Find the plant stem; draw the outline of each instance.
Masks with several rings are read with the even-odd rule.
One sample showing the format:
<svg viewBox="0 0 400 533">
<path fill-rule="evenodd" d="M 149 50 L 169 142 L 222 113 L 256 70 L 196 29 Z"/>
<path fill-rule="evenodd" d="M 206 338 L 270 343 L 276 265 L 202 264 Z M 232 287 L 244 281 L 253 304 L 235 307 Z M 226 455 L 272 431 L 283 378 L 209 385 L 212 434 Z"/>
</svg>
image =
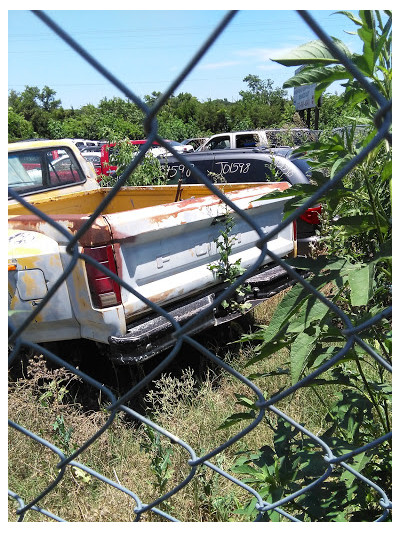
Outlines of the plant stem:
<svg viewBox="0 0 400 533">
<path fill-rule="evenodd" d="M 363 169 L 363 172 L 365 181 L 367 188 L 368 193 L 370 200 L 371 205 L 376 226 L 377 233 L 380 246 L 382 247 L 384 242 L 379 222 L 378 214 L 376 208 L 374 196 L 373 197 L 371 186 L 368 175 L 366 169 Z"/>
<path fill-rule="evenodd" d="M 385 428 L 386 432 L 390 432 L 390 427 L 388 427 L 385 423 L 385 421 L 381 414 L 379 406 L 377 403 L 374 395 L 365 376 L 360 363 L 358 355 L 356 353 L 356 359 L 355 359 L 361 378 L 368 393 L 370 399 L 375 408 L 383 428 Z"/>
</svg>

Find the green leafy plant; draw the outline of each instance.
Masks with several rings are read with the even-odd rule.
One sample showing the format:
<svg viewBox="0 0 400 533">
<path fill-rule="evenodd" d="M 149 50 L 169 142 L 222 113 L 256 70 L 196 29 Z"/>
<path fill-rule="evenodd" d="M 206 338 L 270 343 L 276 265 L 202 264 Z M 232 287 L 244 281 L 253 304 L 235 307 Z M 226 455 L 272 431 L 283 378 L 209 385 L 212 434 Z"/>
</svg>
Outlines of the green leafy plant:
<svg viewBox="0 0 400 533">
<path fill-rule="evenodd" d="M 78 446 L 72 443 L 71 439 L 73 431 L 73 427 L 67 427 L 65 423 L 64 417 L 62 414 L 57 416 L 55 421 L 53 424 L 53 432 L 56 442 L 61 449 L 67 454 L 69 454 L 76 450 Z"/>
<path fill-rule="evenodd" d="M 382 317 L 372 327 L 363 329 L 358 336 L 390 365 L 391 361 L 391 321 L 381 314 L 391 303 L 391 149 L 384 139 L 368 155 L 340 184 L 321 198 L 323 214 L 319 255 L 316 259 L 295 258 L 287 263 L 311 274 L 308 281 L 344 312 L 355 326 L 373 317 Z M 325 411 L 327 428 L 322 437 L 339 455 L 360 447 L 391 431 L 391 396 L 390 375 L 360 344 L 356 344 L 329 370 L 308 384 Z M 312 168 L 311 184 L 297 185 L 275 196 L 292 196 L 285 204 L 285 217 L 293 212 L 366 146 L 376 132 L 374 120 L 378 107 L 367 91 L 338 62 L 322 42 L 312 41 L 277 61 L 284 65 L 306 65 L 301 72 L 286 82 L 285 87 L 317 83 L 316 98 L 335 80 L 346 80 L 344 94 L 340 100 L 355 109 L 361 123 L 367 126 L 367 135 L 356 136 L 355 120 L 342 134 L 328 135 L 323 141 L 302 145 L 297 152 L 306 152 Z M 259 343 L 254 357 L 248 361 L 248 366 L 271 357 L 283 347 L 289 348 L 289 356 L 284 369 L 277 369 L 281 373 L 289 372 L 293 385 L 332 358 L 346 343 L 343 318 L 322 301 L 300 285 L 295 285 L 284 297 L 268 325 L 241 339 Z M 296 490 L 307 481 L 310 457 L 318 463 L 314 453 L 304 455 L 304 439 L 294 441 L 288 434 L 291 430 L 279 423 L 274 430 L 276 440 L 285 439 L 288 447 L 283 455 L 278 448 L 260 451 L 255 457 L 245 455 L 236 469 L 250 475 L 249 482 L 256 484 L 266 501 L 274 501 Z M 376 493 L 345 470 L 340 470 L 319 488 L 320 496 L 317 508 L 314 491 L 310 491 L 288 506 L 304 520 L 375 520 L 382 512 Z M 337 45 L 388 99 L 391 95 L 391 13 L 385 12 L 387 22 L 383 24 L 380 12 L 360 11 L 358 17 L 341 11 L 358 26 L 357 33 L 363 43 L 363 55 L 351 55 L 343 43 L 335 39 Z M 390 444 L 386 441 L 379 450 L 360 454 L 353 458 L 353 468 L 380 482 L 385 491 L 390 494 L 391 467 Z M 243 398 L 239 404 L 248 408 L 226 423 L 235 423 L 254 416 L 251 399 Z M 341 389 L 333 403 L 324 392 L 325 387 L 339 384 Z M 243 512 L 255 513 L 250 504 Z"/>
<path fill-rule="evenodd" d="M 74 374 L 63 367 L 55 368 L 49 368 L 43 354 L 35 355 L 30 358 L 27 369 L 27 373 L 31 381 L 32 387 L 38 396 L 40 404 L 44 407 L 52 407 L 59 408 L 63 403 L 70 393 L 69 386 L 74 381 L 81 381 L 80 377 Z"/>
<path fill-rule="evenodd" d="M 151 427 L 146 425 L 144 429 L 147 439 L 141 443 L 141 448 L 150 458 L 150 467 L 154 477 L 152 484 L 157 495 L 160 496 L 166 493 L 169 480 L 173 477 L 174 471 L 171 460 L 173 449 L 171 445 L 163 443 L 160 433 L 155 430 Z M 162 502 L 162 507 L 167 511 L 171 511 L 172 507 L 169 501 Z"/>
<path fill-rule="evenodd" d="M 233 215 L 229 211 L 226 205 L 226 212 L 223 216 L 223 228 L 221 228 L 219 237 L 214 241 L 219 253 L 219 259 L 212 264 L 208 265 L 208 269 L 216 274 L 217 277 L 224 283 L 232 284 L 236 278 L 246 271 L 241 265 L 241 257 L 232 263 L 230 259 L 232 252 L 234 243 L 236 242 L 237 238 L 231 234 L 235 224 Z M 251 291 L 250 285 L 240 285 L 236 290 L 234 295 L 221 303 L 222 308 L 228 312 L 244 312 L 251 307 L 251 304 L 244 302 L 245 295 Z"/>
<path fill-rule="evenodd" d="M 221 476 L 205 465 L 200 465 L 193 480 L 193 487 L 195 504 L 207 517 L 211 517 L 212 521 L 221 522 L 233 521 L 232 517 L 234 509 L 237 508 L 238 500 L 234 492 L 226 494 L 221 487 Z M 223 468 L 223 464 L 225 459 L 222 454 L 215 459 L 215 463 L 219 468 Z M 206 450 L 201 450 L 200 454 L 203 455 Z"/>
<path fill-rule="evenodd" d="M 146 152 L 145 156 L 141 162 L 129 176 L 126 182 L 127 186 L 161 185 L 167 183 L 168 179 L 168 170 L 166 166 L 162 166 L 161 161 L 150 152 Z M 109 157 L 111 165 L 118 166 L 114 175 L 101 175 L 101 185 L 108 187 L 113 186 L 137 154 L 139 150 L 137 146 L 132 144 L 128 139 L 117 140 Z"/>
</svg>

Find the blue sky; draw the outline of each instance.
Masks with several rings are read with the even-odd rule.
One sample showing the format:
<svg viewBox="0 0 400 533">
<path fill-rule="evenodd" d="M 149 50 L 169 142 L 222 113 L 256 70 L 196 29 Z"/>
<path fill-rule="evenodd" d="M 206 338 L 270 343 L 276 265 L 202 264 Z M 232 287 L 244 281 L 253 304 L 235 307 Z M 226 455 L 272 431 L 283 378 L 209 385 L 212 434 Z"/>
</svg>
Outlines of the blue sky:
<svg viewBox="0 0 400 533">
<path fill-rule="evenodd" d="M 112 10 L 101 10 L 101 2 L 94 3 L 99 10 L 87 10 L 73 9 L 73 2 L 68 4 L 72 10 L 45 10 L 50 17 L 67 31 L 99 61 L 141 98 L 154 91 L 163 92 L 185 66 L 225 14 L 227 10 L 184 10 L 188 3 L 174 1 L 175 10 L 165 10 L 166 3 L 156 2 L 165 9 L 141 10 L 118 9 Z M 294 10 L 257 10 L 240 11 L 214 45 L 174 94 L 187 91 L 200 100 L 223 98 L 234 101 L 239 98 L 239 91 L 248 89 L 242 78 L 253 73 L 264 80 L 271 79 L 277 89 L 293 72 L 295 68 L 286 68 L 271 61 L 271 57 L 280 57 L 286 52 L 316 37 Z M 47 28 L 30 10 L 8 10 L 8 88 L 21 93 L 26 85 L 42 87 L 46 85 L 55 90 L 64 108 L 79 108 L 86 104 L 98 104 L 101 98 L 125 97 Z M 344 32 L 353 32 L 357 27 L 342 15 L 333 15 L 338 8 L 321 11 L 309 10 L 328 34 L 340 38 L 353 51 L 359 51 L 359 38 Z M 235 8 L 235 2 L 229 2 L 229 8 Z M 214 5 L 203 1 L 203 6 Z M 341 88 L 337 85 L 330 92 Z"/>
</svg>

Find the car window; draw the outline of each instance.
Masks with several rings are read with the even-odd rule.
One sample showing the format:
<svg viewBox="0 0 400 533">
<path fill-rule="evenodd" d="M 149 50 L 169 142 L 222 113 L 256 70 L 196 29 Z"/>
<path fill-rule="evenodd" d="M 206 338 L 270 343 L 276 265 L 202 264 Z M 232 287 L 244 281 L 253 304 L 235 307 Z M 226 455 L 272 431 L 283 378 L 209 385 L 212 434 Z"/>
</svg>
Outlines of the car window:
<svg viewBox="0 0 400 533">
<path fill-rule="evenodd" d="M 76 162 L 72 154 L 66 153 L 55 159 L 53 157 L 53 152 L 46 152 L 46 158 L 48 163 L 49 185 L 58 185 L 62 184 L 64 185 L 81 181 L 78 164 Z"/>
<path fill-rule="evenodd" d="M 8 154 L 8 185 L 16 189 L 26 189 L 35 188 L 41 186 L 43 181 L 42 176 L 41 159 L 39 154 Z"/>
<path fill-rule="evenodd" d="M 51 150 L 41 149 L 22 152 L 8 153 L 8 185 L 22 194 L 73 184 L 85 181 L 85 177 L 82 172 L 72 153 L 63 149 L 55 149 Z"/>
<path fill-rule="evenodd" d="M 249 148 L 256 147 L 258 142 L 259 142 L 259 136 L 256 134 L 238 134 L 236 137 L 236 147 L 239 148 Z"/>
<path fill-rule="evenodd" d="M 211 140 L 205 145 L 205 149 L 207 150 L 228 149 L 231 147 L 230 141 L 230 137 L 228 136 L 220 136 L 213 139 L 209 139 Z"/>
</svg>

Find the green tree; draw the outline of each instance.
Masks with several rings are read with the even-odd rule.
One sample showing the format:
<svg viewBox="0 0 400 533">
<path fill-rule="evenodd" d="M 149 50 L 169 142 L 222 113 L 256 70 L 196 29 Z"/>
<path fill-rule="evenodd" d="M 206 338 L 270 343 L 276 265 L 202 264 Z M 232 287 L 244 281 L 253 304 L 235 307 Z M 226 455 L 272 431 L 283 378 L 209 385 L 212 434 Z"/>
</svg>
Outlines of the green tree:
<svg viewBox="0 0 400 533">
<path fill-rule="evenodd" d="M 141 162 L 128 177 L 125 183 L 128 186 L 164 185 L 168 179 L 168 173 L 167 169 L 163 169 L 160 160 L 148 151 Z M 110 156 L 110 161 L 111 165 L 115 165 L 117 169 L 114 175 L 101 175 L 101 186 L 110 187 L 114 185 L 137 154 L 139 150 L 137 146 L 131 144 L 129 137 L 122 139 L 113 139 L 115 145 Z"/>
<path fill-rule="evenodd" d="M 48 126 L 48 122 L 51 117 L 53 112 L 60 108 L 61 101 L 55 99 L 55 91 L 46 86 L 41 90 L 35 86 L 26 86 L 24 91 L 21 93 L 11 90 L 9 94 L 9 105 L 13 108 L 15 112 L 23 116 L 25 120 L 31 123 L 34 130 L 40 138 L 49 136 Z"/>
<path fill-rule="evenodd" d="M 145 103 L 150 107 L 155 103 L 158 98 L 162 96 L 162 93 L 158 91 L 154 91 L 150 94 L 152 95 L 145 95 L 144 98 Z"/>
<path fill-rule="evenodd" d="M 352 106 L 345 104 L 342 97 L 336 94 L 323 93 L 322 104 L 320 108 L 319 121 L 319 129 L 328 130 L 335 128 L 348 126 L 351 121 L 350 117 L 358 118 L 358 117 L 362 118 L 360 113 L 357 112 Z"/>
<path fill-rule="evenodd" d="M 8 142 L 14 142 L 25 139 L 34 137 L 34 131 L 32 125 L 29 121 L 25 120 L 21 114 L 14 112 L 13 108 L 9 107 L 8 112 Z"/>
<path fill-rule="evenodd" d="M 281 89 L 274 89 L 272 79 L 262 80 L 259 76 L 250 74 L 242 80 L 248 84 L 249 89 L 240 92 L 241 99 L 234 103 L 230 111 L 231 122 L 235 125 L 235 129 L 247 129 L 277 127 L 280 123 L 286 106 L 286 92 Z"/>
</svg>

